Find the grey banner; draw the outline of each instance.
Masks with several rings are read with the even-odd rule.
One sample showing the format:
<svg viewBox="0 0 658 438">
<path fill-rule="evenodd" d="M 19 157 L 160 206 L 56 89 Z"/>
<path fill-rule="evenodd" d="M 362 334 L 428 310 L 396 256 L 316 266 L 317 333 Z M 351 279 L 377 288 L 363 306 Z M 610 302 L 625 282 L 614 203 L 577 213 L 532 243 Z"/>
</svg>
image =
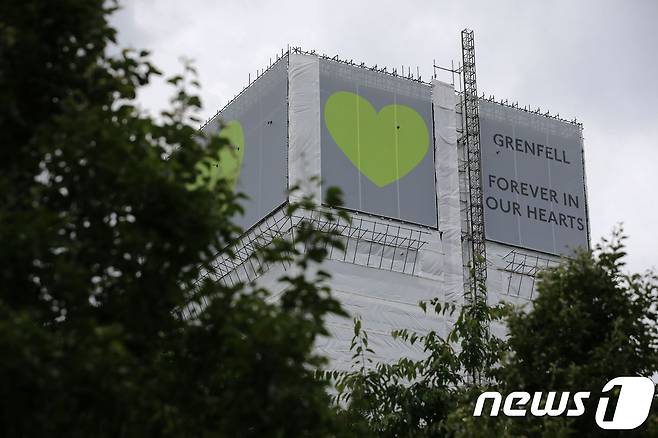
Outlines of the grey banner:
<svg viewBox="0 0 658 438">
<path fill-rule="evenodd" d="M 570 255 L 576 247 L 589 247 L 588 224 L 584 172 L 582 133 L 580 126 L 486 101 L 480 101 L 480 118 L 482 154 L 482 180 L 484 192 L 486 238 L 490 240 L 553 254 Z"/>
<path fill-rule="evenodd" d="M 230 125 L 237 121 L 242 129 L 244 141 L 244 151 L 236 186 L 236 190 L 246 195 L 248 199 L 241 201 L 245 214 L 236 218 L 236 223 L 245 229 L 250 228 L 287 200 L 287 58 L 282 58 L 252 84 L 220 113 L 219 119 Z M 203 129 L 207 132 L 219 130 L 218 120 L 214 120 Z"/>
<path fill-rule="evenodd" d="M 428 85 L 329 60 L 320 60 L 321 137 L 321 167 L 323 187 L 337 186 L 342 189 L 346 208 L 436 228 L 438 219 L 436 201 L 431 95 L 431 89 Z"/>
</svg>

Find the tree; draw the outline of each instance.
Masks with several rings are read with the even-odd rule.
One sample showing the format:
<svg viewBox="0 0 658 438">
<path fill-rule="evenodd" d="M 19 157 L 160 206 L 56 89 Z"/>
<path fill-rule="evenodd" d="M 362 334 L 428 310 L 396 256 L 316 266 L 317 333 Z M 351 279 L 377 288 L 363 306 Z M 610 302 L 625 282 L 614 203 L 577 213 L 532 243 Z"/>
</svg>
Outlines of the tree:
<svg viewBox="0 0 658 438">
<path fill-rule="evenodd" d="M 323 315 L 343 312 L 328 291 L 325 272 L 306 270 L 322 261 L 329 247 L 341 244 L 331 233 L 320 233 L 304 221 L 295 235 L 306 251 L 283 240 L 256 254 L 270 262 L 290 261 L 298 270 L 281 280 L 289 286 L 278 304 L 265 301 L 268 292 L 248 283 L 229 288 L 209 280 L 199 281 L 202 272 L 211 272 L 216 252 L 231 245 L 240 231 L 230 219 L 241 210 L 227 180 L 211 183 L 208 172 L 197 172 L 227 144 L 218 136 L 206 138 L 192 125 L 202 102 L 187 90 L 198 87 L 193 67 L 186 65 L 183 74 L 169 79 L 175 91 L 170 107 L 158 121 L 143 114 L 135 104 L 136 91 L 160 72 L 148 61 L 148 53 L 125 50 L 115 56 L 107 55 L 117 33 L 106 21 L 117 5 L 103 0 L 6 1 L 0 13 L 0 123 L 3 138 L 0 160 L 0 350 L 0 426 L 2 436 L 254 436 L 325 435 L 339 430 L 323 382 L 315 379 L 312 370 L 322 360 L 311 353 L 315 336 L 324 332 Z M 181 308 L 194 303 L 204 303 L 198 316 L 181 318 Z M 289 206 L 288 214 L 310 206 L 308 199 Z M 338 194 L 332 190 L 327 197 L 338 203 Z"/>
<path fill-rule="evenodd" d="M 539 274 L 536 299 L 530 308 L 516 309 L 506 306 L 491 307 L 481 298 L 468 303 L 459 310 L 459 318 L 445 340 L 432 330 L 424 335 L 403 330 L 394 331 L 392 335 L 411 343 L 420 342 L 428 357 L 417 362 L 404 358 L 392 364 L 368 364 L 367 336 L 356 321 L 353 345 L 355 366 L 349 373 L 329 373 L 337 383 L 337 401 L 344 406 L 343 414 L 348 421 L 366 421 L 377 436 L 453 436 L 457 437 L 520 436 L 564 437 L 569 436 L 599 436 L 605 433 L 594 422 L 595 403 L 605 383 L 616 376 L 653 376 L 658 370 L 658 278 L 652 271 L 643 275 L 623 273 L 624 238 L 621 232 L 616 230 L 611 241 L 603 241 L 593 252 L 584 251 Z M 473 417 L 476 399 L 483 392 L 492 390 L 507 394 L 516 391 L 536 392 L 559 391 L 590 391 L 592 395 L 582 417 Z M 658 436 L 658 406 L 654 403 L 652 414 L 644 425 L 631 433 L 636 436 Z M 495 338 L 487 329 L 491 323 L 507 322 L 508 336 L 504 339 Z M 453 306 L 435 300 L 420 305 L 441 314 L 453 311 Z M 629 431 L 615 433 L 626 436 Z"/>
<path fill-rule="evenodd" d="M 605 383 L 616 376 L 653 376 L 658 370 L 658 280 L 656 273 L 628 274 L 623 273 L 625 250 L 623 233 L 617 229 L 609 242 L 605 240 L 597 246 L 594 253 L 582 252 L 558 266 L 542 272 L 538 285 L 538 295 L 530 311 L 514 313 L 508 320 L 510 346 L 512 351 L 500 376 L 506 391 L 521 388 L 531 393 L 535 391 L 590 391 L 592 395 L 586 402 L 585 416 L 554 421 L 563 425 L 552 425 L 550 418 L 513 424 L 540 436 L 546 428 L 557 427 L 573 436 L 599 436 L 601 432 L 594 420 L 597 400 Z M 643 426 L 632 432 L 637 436 L 658 436 L 658 425 L 655 413 Z M 618 432 L 627 437 L 631 432 Z"/>
<path fill-rule="evenodd" d="M 370 432 L 380 437 L 420 437 L 453 436 L 454 428 L 465 419 L 454 415 L 462 411 L 468 400 L 493 377 L 498 362 L 507 348 L 506 342 L 491 334 L 488 328 L 490 324 L 501 321 L 509 310 L 506 305 L 488 306 L 485 300 L 479 297 L 458 307 L 453 303 L 443 303 L 436 299 L 419 303 L 422 310 L 442 317 L 460 310 L 455 323 L 447 337 L 443 338 L 435 331 L 431 330 L 426 333 L 417 333 L 405 329 L 392 331 L 393 337 L 412 344 L 419 343 L 427 355 L 424 359 L 416 361 L 404 357 L 391 364 L 385 363 L 373 364 L 367 353 L 374 353 L 368 346 L 368 334 L 362 330 L 360 321 L 356 319 L 352 344 L 354 366 L 351 372 L 327 372 L 324 377 L 335 380 L 337 391 L 335 401 L 347 407 L 342 413 L 345 422 L 352 422 L 357 428 L 365 421 Z"/>
</svg>

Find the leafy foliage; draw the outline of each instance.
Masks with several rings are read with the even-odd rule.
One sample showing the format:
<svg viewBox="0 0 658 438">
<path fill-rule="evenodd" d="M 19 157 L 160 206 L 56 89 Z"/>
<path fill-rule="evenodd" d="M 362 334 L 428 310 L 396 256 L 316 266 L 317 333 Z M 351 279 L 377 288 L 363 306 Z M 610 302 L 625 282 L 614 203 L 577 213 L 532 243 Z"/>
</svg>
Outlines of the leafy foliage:
<svg viewBox="0 0 658 438">
<path fill-rule="evenodd" d="M 241 231 L 230 219 L 242 211 L 227 181 L 199 183 L 195 166 L 227 146 L 220 137 L 206 137 L 194 127 L 201 102 L 190 90 L 197 87 L 194 69 L 187 63 L 182 74 L 168 79 L 174 90 L 171 107 L 155 119 L 141 113 L 134 100 L 138 89 L 160 73 L 148 60 L 148 53 L 125 50 L 114 56 L 115 31 L 106 20 L 117 5 L 99 0 L 67 0 L 55 2 L 28 0 L 4 2 L 0 18 L 0 127 L 3 137 L 0 161 L 0 376 L 0 436 L 281 436 L 328 435 L 339 427 L 328 401 L 325 383 L 314 378 L 313 369 L 322 361 L 311 353 L 314 338 L 325 331 L 323 315 L 342 312 L 326 286 L 327 273 L 312 268 L 327 255 L 327 248 L 341 245 L 337 238 L 303 221 L 294 245 L 281 241 L 258 254 L 272 263 L 286 261 L 295 267 L 283 280 L 285 291 L 278 303 L 254 283 L 226 287 L 209 280 L 198 281 L 203 272 L 212 272 L 216 251 L 231 245 Z M 200 313 L 183 319 L 180 310 L 196 303 Z M 290 206 L 289 213 L 308 206 L 309 199 Z M 337 192 L 328 194 L 337 203 Z"/>
<path fill-rule="evenodd" d="M 197 170 L 227 146 L 220 137 L 206 137 L 194 127 L 202 101 L 189 90 L 198 87 L 193 67 L 186 63 L 182 74 L 168 79 L 174 90 L 171 106 L 157 120 L 142 113 L 134 102 L 137 91 L 159 73 L 144 51 L 125 50 L 112 56 L 116 33 L 106 20 L 117 4 L 100 0 L 7 0 L 0 11 L 0 252 L 0 433 L 4 436 L 461 436 L 597 436 L 591 415 L 573 419 L 519 419 L 471 417 L 475 399 L 483 391 L 599 390 L 607 379 L 621 375 L 652 375 L 658 371 L 657 334 L 658 280 L 655 274 L 623 274 L 623 239 L 619 233 L 591 253 L 585 252 L 542 274 L 533 308 L 517 312 L 479 299 L 460 307 L 434 300 L 419 305 L 443 317 L 458 314 L 451 333 L 394 331 L 395 338 L 422 346 L 427 356 L 418 362 L 405 357 L 392 364 L 373 363 L 368 338 L 357 319 L 352 346 L 355 364 L 353 371 L 316 373 L 324 360 L 312 352 L 316 336 L 327 334 L 323 318 L 330 313 L 345 315 L 327 287 L 329 274 L 320 268 L 329 247 L 342 248 L 337 234 L 317 230 L 309 220 L 299 223 L 294 240 L 278 239 L 255 253 L 265 262 L 289 264 L 278 299 L 254 282 L 229 287 L 200 277 L 213 269 L 212 261 L 219 250 L 229 248 L 241 231 L 230 219 L 242 211 L 228 181 Z M 658 415 L 654 414 L 637 435 L 658 436 Z M 305 198 L 286 207 L 289 215 L 312 209 L 312 200 Z M 491 327 L 507 320 L 510 334 L 505 340 L 491 334 Z M 330 405 L 329 382 L 335 383 L 337 407 Z M 340 204 L 340 195 L 334 189 L 327 194 L 328 203 Z M 331 223 L 339 213 L 319 212 Z"/>
<path fill-rule="evenodd" d="M 604 240 L 597 246 L 594 254 L 584 252 L 541 274 L 537 296 L 531 311 L 512 315 L 509 320 L 511 354 L 500 376 L 506 391 L 521 387 L 528 392 L 553 390 L 558 391 L 591 391 L 592 397 L 585 402 L 586 414 L 566 422 L 562 419 L 537 421 L 528 420 L 527 424 L 513 423 L 524 429 L 540 435 L 545 429 L 558 426 L 572 435 L 597 437 L 600 432 L 594 421 L 595 403 L 605 383 L 615 376 L 653 376 L 658 370 L 658 279 L 652 271 L 642 275 L 624 273 L 624 237 L 621 230 L 616 230 L 610 241 Z M 654 416 L 634 432 L 637 436 L 657 436 L 658 425 Z"/>
<path fill-rule="evenodd" d="M 354 370 L 344 373 L 330 373 L 337 383 L 338 394 L 335 400 L 345 408 L 343 414 L 348 421 L 367 421 L 369 430 L 378 436 L 453 436 L 457 437 L 520 436 L 562 437 L 569 436 L 600 436 L 603 432 L 594 422 L 592 400 L 596 401 L 604 384 L 615 376 L 651 376 L 658 372 L 658 277 L 653 273 L 627 275 L 622 272 L 624 255 L 623 234 L 618 229 L 610 242 L 604 240 L 592 253 L 584 251 L 541 274 L 537 288 L 538 296 L 530 309 L 514 309 L 508 306 L 489 306 L 483 298 L 461 307 L 453 329 L 443 338 L 435 331 L 421 334 L 403 330 L 394 331 L 393 336 L 411 344 L 420 343 L 427 356 L 417 361 L 404 358 L 392 364 L 377 363 L 372 366 L 362 358 L 367 339 L 358 320 L 355 324 L 354 351 Z M 507 394 L 516 391 L 538 392 L 555 391 L 590 391 L 592 395 L 583 417 L 520 418 L 473 416 L 475 401 L 482 392 L 492 390 Z M 632 432 L 636 436 L 658 436 L 658 416 L 654 405 L 651 416 L 643 426 Z M 456 310 L 435 300 L 419 305 L 444 317 Z M 504 339 L 491 334 L 491 327 L 506 321 L 508 334 Z"/>
<path fill-rule="evenodd" d="M 433 330 L 426 333 L 418 333 L 405 329 L 393 331 L 392 336 L 410 344 L 421 344 L 426 357 L 417 361 L 404 357 L 391 364 L 379 363 L 370 367 L 365 353 L 374 353 L 368 347 L 367 333 L 362 331 L 360 320 L 355 320 L 355 332 L 352 344 L 354 353 L 354 369 L 349 372 L 332 372 L 328 377 L 335 379 L 338 392 L 335 401 L 348 405 L 344 415 L 348 421 L 353 420 L 358 427 L 359 421 L 367 420 L 369 429 L 378 436 L 442 436 L 448 433 L 451 426 L 447 421 L 459 407 L 459 401 L 464 390 L 492 378 L 498 360 L 507 349 L 506 342 L 494 336 L 488 329 L 491 323 L 502 320 L 508 311 L 505 305 L 489 307 L 484 300 L 479 299 L 461 306 L 452 330 L 445 338 Z M 452 316 L 457 309 L 456 304 L 443 304 L 437 298 L 426 302 L 421 302 L 420 306 L 425 312 L 430 311 L 442 317 Z"/>
</svg>

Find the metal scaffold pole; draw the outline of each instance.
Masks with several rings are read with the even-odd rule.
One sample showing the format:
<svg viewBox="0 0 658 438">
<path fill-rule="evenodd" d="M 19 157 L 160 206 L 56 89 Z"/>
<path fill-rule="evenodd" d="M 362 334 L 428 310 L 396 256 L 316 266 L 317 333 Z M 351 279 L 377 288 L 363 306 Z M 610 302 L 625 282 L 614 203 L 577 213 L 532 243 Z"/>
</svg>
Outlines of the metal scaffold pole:
<svg viewBox="0 0 658 438">
<path fill-rule="evenodd" d="M 472 30 L 465 29 L 461 32 L 462 44 L 464 99 L 463 104 L 463 114 L 465 125 L 464 139 L 467 153 L 467 170 L 469 201 L 469 236 L 471 243 L 471 261 L 473 273 L 470 279 L 470 294 L 472 299 L 485 293 L 484 288 L 487 276 L 485 234 L 481 160 L 479 111 L 476 78 L 474 34 Z"/>
</svg>

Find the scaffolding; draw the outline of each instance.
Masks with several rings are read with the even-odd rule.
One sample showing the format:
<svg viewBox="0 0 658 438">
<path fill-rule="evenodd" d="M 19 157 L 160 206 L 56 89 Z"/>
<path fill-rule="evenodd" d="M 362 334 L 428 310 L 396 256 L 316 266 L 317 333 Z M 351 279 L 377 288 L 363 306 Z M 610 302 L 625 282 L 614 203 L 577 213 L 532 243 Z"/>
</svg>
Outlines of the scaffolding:
<svg viewBox="0 0 658 438">
<path fill-rule="evenodd" d="M 415 275 L 418 252 L 427 241 L 428 232 L 405 227 L 403 223 L 372 216 L 365 218 L 360 214 L 355 214 L 353 224 L 324 222 L 309 212 L 292 216 L 285 216 L 285 204 L 243 234 L 233 245 L 230 252 L 222 252 L 218 257 L 211 272 L 204 273 L 204 277 L 210 277 L 227 285 L 254 280 L 272 267 L 253 256 L 259 247 L 268 245 L 276 238 L 294 239 L 296 229 L 302 220 L 311 220 L 319 230 L 338 231 L 345 246 L 345 251 L 330 250 L 329 259 Z M 495 102 L 495 97 L 478 96 L 476 76 L 474 34 L 472 30 L 465 29 L 461 32 L 462 62 L 456 69 L 453 63 L 450 68 L 433 64 L 433 78 L 437 77 L 437 69 L 450 73 L 452 84 L 459 87 L 462 127 L 458 130 L 460 146 L 459 166 L 464 258 L 464 292 L 467 300 L 483 295 L 487 277 L 487 266 L 510 274 L 507 290 L 508 295 L 518 294 L 520 287 L 513 286 L 533 277 L 541 267 L 548 267 L 550 259 L 510 251 L 502 267 L 487 260 L 484 215 L 479 113 L 480 100 Z M 352 66 L 356 66 L 390 76 L 408 79 L 424 84 L 431 85 L 421 79 L 419 70 L 404 66 L 400 69 L 380 66 L 368 66 L 364 63 L 307 50 L 294 46 L 289 46 L 274 57 L 268 66 L 249 76 L 247 87 L 260 78 L 278 62 L 286 62 L 289 54 L 306 54 Z M 557 115 L 552 115 L 502 100 L 498 104 L 565 121 Z M 581 125 L 575 119 L 569 123 Z"/>
<path fill-rule="evenodd" d="M 463 117 L 465 128 L 463 139 L 466 147 L 468 191 L 469 196 L 468 221 L 468 237 L 470 241 L 470 261 L 472 272 L 470 276 L 470 299 L 475 299 L 479 294 L 483 294 L 487 276 L 483 197 L 481 168 L 480 132 L 475 60 L 474 34 L 472 30 L 464 29 L 461 34 L 462 40 L 462 52 L 463 62 L 462 69 L 464 90 L 463 91 Z"/>
<path fill-rule="evenodd" d="M 506 294 L 510 296 L 525 298 L 531 301 L 534 297 L 537 272 L 559 265 L 559 260 L 553 259 L 535 254 L 528 254 L 518 250 L 510 250 L 502 259 L 506 264 L 502 271 L 506 272 L 508 277 Z M 521 296 L 521 291 L 528 291 L 528 296 Z M 529 287 L 523 287 L 524 285 L 528 286 L 529 283 Z"/>
<path fill-rule="evenodd" d="M 202 278 L 208 277 L 229 287 L 242 282 L 253 281 L 271 268 L 272 264 L 263 261 L 258 255 L 258 249 L 269 245 L 276 239 L 287 239 L 294 242 L 296 231 L 304 221 L 318 231 L 336 234 L 343 244 L 344 250 L 328 248 L 328 259 L 412 275 L 416 275 L 416 266 L 419 252 L 427 242 L 430 232 L 382 221 L 355 216 L 349 221 L 340 218 L 330 222 L 316 211 L 301 211 L 291 215 L 286 214 L 285 207 L 276 211 L 244 234 L 226 251 L 220 252 L 211 272 L 204 273 Z M 286 269 L 290 268 L 289 262 L 278 262 Z"/>
</svg>

